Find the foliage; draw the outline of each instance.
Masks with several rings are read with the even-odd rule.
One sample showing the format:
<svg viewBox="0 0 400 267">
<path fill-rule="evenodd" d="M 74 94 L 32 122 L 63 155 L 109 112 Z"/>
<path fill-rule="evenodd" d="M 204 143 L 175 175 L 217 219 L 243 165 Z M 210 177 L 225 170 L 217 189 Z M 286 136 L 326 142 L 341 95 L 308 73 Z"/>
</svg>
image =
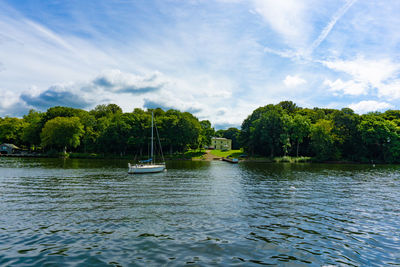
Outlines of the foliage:
<svg viewBox="0 0 400 267">
<path fill-rule="evenodd" d="M 308 135 L 309 137 L 310 131 L 311 123 L 310 119 L 305 116 L 299 114 L 295 114 L 291 122 L 290 129 L 290 137 L 296 144 L 296 157 L 298 157 L 299 153 L 299 146 Z"/>
<path fill-rule="evenodd" d="M 366 115 L 363 119 L 359 126 L 361 134 L 361 138 L 363 143 L 367 149 L 367 154 L 371 160 L 380 160 L 386 162 L 395 162 L 399 161 L 400 151 L 400 135 L 399 137 L 400 128 L 392 121 L 385 120 L 381 117 L 373 115 Z"/>
<path fill-rule="evenodd" d="M 22 119 L 5 117 L 4 119 L 0 120 L 0 143 L 10 143 L 18 145 L 23 144 L 22 137 L 24 129 L 27 125 L 27 123 Z"/>
<path fill-rule="evenodd" d="M 80 138 L 84 133 L 83 129 L 83 125 L 80 123 L 80 119 L 77 117 L 57 117 L 46 122 L 41 134 L 42 145 L 45 147 L 52 147 L 58 149 L 64 149 L 64 152 L 68 148 L 73 148 L 77 147 L 80 143 Z"/>
<path fill-rule="evenodd" d="M 245 153 L 256 159 L 285 162 L 308 161 L 310 156 L 317 161 L 345 161 L 395 163 L 400 163 L 400 110 L 389 110 L 383 113 L 375 112 L 360 116 L 347 107 L 340 110 L 323 108 L 301 108 L 291 101 L 283 101 L 275 105 L 271 104 L 256 109 L 242 122 L 241 129 L 233 128 L 215 131 L 210 121 L 206 120 L 201 121 L 190 113 L 171 109 L 166 111 L 159 108 L 146 110 L 136 108 L 131 112 L 124 113 L 120 107 L 114 104 L 100 105 L 89 111 L 74 108 L 57 106 L 50 108 L 45 112 L 31 111 L 22 118 L 0 118 L 0 142 L 35 149 L 42 144 L 44 152 L 53 151 L 55 155 L 66 147 L 78 157 L 102 157 L 108 154 L 142 156 L 149 152 L 151 113 L 155 116 L 154 122 L 158 129 L 153 134 L 159 134 L 162 150 L 170 154 L 170 157 L 185 157 L 191 155 L 201 158 L 203 152 L 195 150 L 209 145 L 212 135 L 231 139 L 234 151 L 242 148 L 243 152 L 219 152 L 215 150 L 211 152 L 225 157 L 233 153 L 236 156 Z"/>
<path fill-rule="evenodd" d="M 245 151 L 251 155 L 267 156 L 271 157 L 278 156 L 313 156 L 315 161 L 323 161 L 332 160 L 336 161 L 381 162 L 391 163 L 400 161 L 400 111 L 390 110 L 383 113 L 376 112 L 361 116 L 347 107 L 340 110 L 320 108 L 302 108 L 290 101 L 283 101 L 276 105 L 268 105 L 257 109 L 243 121 L 240 133 L 240 142 Z M 283 162 L 288 158 L 282 157 Z"/>
<path fill-rule="evenodd" d="M 334 138 L 332 134 L 333 125 L 332 121 L 321 119 L 314 124 L 311 129 L 311 135 L 310 133 L 311 141 L 311 146 L 315 154 L 317 160 L 324 161 L 324 160 L 335 159 L 337 158 L 337 155 L 334 144 Z"/>
<path fill-rule="evenodd" d="M 40 145 L 41 141 L 40 136 L 41 130 L 41 125 L 40 123 L 42 119 L 43 115 L 43 114 L 39 112 L 34 110 L 30 110 L 28 114 L 23 117 L 23 118 L 27 125 L 26 126 L 23 130 L 22 135 L 22 139 L 23 143 L 28 145 L 31 146 L 36 146 Z"/>
<path fill-rule="evenodd" d="M 213 127 L 212 129 L 211 122 L 207 120 L 202 120 L 204 121 L 200 121 L 201 131 L 201 132 L 199 140 L 199 145 L 200 147 L 209 146 L 211 143 L 211 138 L 215 135 L 215 131 Z"/>
</svg>

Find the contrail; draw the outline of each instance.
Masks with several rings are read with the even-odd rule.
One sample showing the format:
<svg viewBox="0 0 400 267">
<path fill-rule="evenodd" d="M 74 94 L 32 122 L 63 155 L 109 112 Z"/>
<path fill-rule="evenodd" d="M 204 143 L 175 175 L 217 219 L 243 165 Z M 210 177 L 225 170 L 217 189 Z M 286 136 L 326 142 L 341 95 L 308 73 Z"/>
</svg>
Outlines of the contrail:
<svg viewBox="0 0 400 267">
<path fill-rule="evenodd" d="M 310 54 L 323 42 L 334 26 L 337 22 L 348 10 L 357 0 L 350 0 L 346 2 L 346 3 L 343 7 L 336 12 L 328 24 L 327 24 L 318 37 L 312 44 L 309 50 L 309 54 Z"/>
</svg>

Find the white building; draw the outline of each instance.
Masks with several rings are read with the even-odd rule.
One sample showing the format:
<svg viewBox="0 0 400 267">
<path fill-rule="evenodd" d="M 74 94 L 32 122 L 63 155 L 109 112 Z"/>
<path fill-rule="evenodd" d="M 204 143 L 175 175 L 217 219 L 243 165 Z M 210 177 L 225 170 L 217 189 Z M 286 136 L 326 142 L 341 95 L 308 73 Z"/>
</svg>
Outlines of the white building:
<svg viewBox="0 0 400 267">
<path fill-rule="evenodd" d="M 232 141 L 231 139 L 216 137 L 212 137 L 211 140 L 211 144 L 209 148 L 211 149 L 226 150 L 231 150 L 232 148 Z"/>
</svg>

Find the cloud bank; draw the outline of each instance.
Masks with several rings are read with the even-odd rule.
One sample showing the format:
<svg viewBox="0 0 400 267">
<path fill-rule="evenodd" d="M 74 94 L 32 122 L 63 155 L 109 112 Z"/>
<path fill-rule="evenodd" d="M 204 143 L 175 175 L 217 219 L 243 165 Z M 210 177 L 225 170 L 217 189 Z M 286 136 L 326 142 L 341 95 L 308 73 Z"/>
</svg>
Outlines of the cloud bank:
<svg viewBox="0 0 400 267">
<path fill-rule="evenodd" d="M 372 100 L 368 100 L 366 101 L 361 101 L 358 103 L 350 104 L 349 107 L 350 108 L 356 112 L 356 113 L 363 114 L 373 111 L 380 111 L 393 108 L 394 106 L 388 103 L 384 102 L 380 102 Z"/>
<path fill-rule="evenodd" d="M 238 125 L 257 107 L 289 99 L 304 107 L 323 107 L 340 108 L 351 105 L 361 112 L 373 103 L 382 110 L 400 107 L 400 34 L 396 26 L 400 24 L 400 3 L 388 0 L 376 1 L 361 1 L 349 0 L 327 1 L 308 0 L 302 1 L 245 0 L 191 1 L 102 1 L 79 1 L 71 5 L 64 1 L 38 1 L 33 5 L 24 5 L 19 1 L 0 1 L 0 116 L 20 116 L 32 108 L 43 110 L 54 105 L 67 105 L 88 109 L 97 104 L 116 103 L 125 111 L 141 108 L 161 107 L 165 109 L 172 108 L 193 112 L 201 119 L 207 119 L 219 127 Z"/>
</svg>

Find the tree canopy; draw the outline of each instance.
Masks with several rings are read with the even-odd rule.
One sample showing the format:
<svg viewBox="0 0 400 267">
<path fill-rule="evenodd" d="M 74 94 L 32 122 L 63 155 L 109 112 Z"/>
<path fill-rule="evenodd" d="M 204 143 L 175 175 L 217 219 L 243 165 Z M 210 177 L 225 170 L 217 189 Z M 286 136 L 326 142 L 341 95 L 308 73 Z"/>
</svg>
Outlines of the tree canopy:
<svg viewBox="0 0 400 267">
<path fill-rule="evenodd" d="M 202 148 L 209 145 L 212 136 L 224 137 L 232 140 L 232 149 L 242 148 L 247 154 L 271 157 L 278 156 L 309 156 L 318 161 L 342 161 L 400 163 L 400 110 L 389 110 L 383 113 L 377 112 L 359 115 L 350 109 L 303 108 L 290 101 L 283 101 L 275 105 L 271 104 L 255 109 L 243 122 L 240 129 L 232 128 L 215 131 L 210 120 L 200 120 L 190 113 L 171 109 L 166 111 L 159 108 L 146 110 L 136 108 L 131 112 L 124 113 L 120 107 L 114 104 L 100 105 L 89 111 L 74 108 L 58 106 L 50 108 L 45 112 L 31 111 L 22 118 L 0 118 L 0 143 L 12 143 L 19 146 L 35 149 L 41 146 L 45 151 L 50 149 L 63 150 L 66 146 L 69 151 L 97 153 L 134 154 L 146 154 L 149 146 L 150 136 L 151 112 L 155 114 L 155 121 L 163 150 L 168 153 L 181 152 L 191 148 Z"/>
<path fill-rule="evenodd" d="M 42 145 L 45 147 L 60 148 L 65 150 L 68 148 L 76 148 L 80 143 L 80 139 L 84 132 L 83 130 L 83 126 L 80 122 L 80 119 L 77 117 L 56 117 L 46 122 L 41 134 Z"/>
<path fill-rule="evenodd" d="M 257 109 L 243 121 L 240 136 L 241 145 L 248 153 L 269 156 L 282 156 L 287 154 L 294 156 L 310 156 L 319 161 L 333 160 L 337 161 L 344 160 L 362 162 L 375 162 L 400 163 L 400 111 L 394 110 L 389 110 L 383 113 L 375 112 L 360 116 L 348 107 L 340 110 L 317 108 L 311 109 L 299 107 L 291 101 L 285 101 L 275 105 L 267 105 Z"/>
</svg>

